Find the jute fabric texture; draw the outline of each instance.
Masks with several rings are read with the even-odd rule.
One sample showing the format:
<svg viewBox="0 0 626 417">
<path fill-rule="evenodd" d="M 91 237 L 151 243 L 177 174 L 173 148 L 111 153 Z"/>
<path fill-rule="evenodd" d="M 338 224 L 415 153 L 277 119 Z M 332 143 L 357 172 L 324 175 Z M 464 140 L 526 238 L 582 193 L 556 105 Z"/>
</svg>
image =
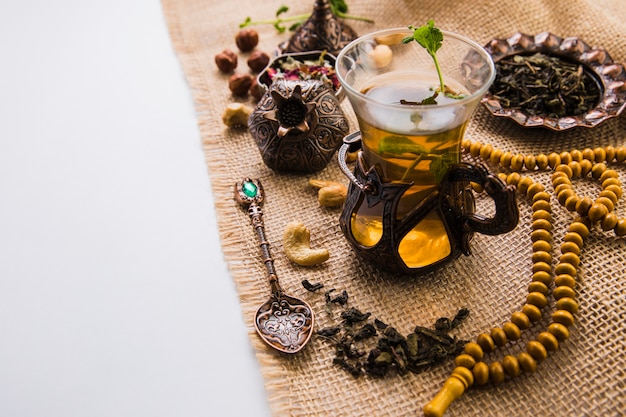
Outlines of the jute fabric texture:
<svg viewBox="0 0 626 417">
<path fill-rule="evenodd" d="M 348 183 L 334 162 L 318 174 L 304 175 L 276 173 L 264 165 L 256 145 L 246 129 L 227 129 L 221 122 L 221 113 L 230 102 L 239 101 L 254 106 L 252 99 L 236 99 L 229 93 L 226 76 L 217 70 L 213 57 L 225 48 L 237 51 L 234 40 L 239 25 L 248 15 L 254 19 L 269 19 L 284 1 L 161 0 L 173 44 L 193 94 L 206 162 L 214 193 L 223 253 L 240 297 L 242 315 L 249 324 L 250 341 L 256 352 L 272 412 L 277 416 L 398 416 L 421 415 L 422 407 L 434 396 L 453 368 L 452 360 L 422 373 L 383 378 L 355 377 L 333 364 L 334 350 L 329 342 L 314 335 L 309 345 L 299 354 L 290 357 L 270 350 L 255 334 L 252 316 L 269 294 L 257 241 L 244 211 L 233 201 L 233 185 L 245 175 L 262 180 L 267 197 L 264 207 L 266 228 L 280 279 L 285 291 L 309 301 L 317 317 L 316 329 L 340 323 L 341 307 L 325 312 L 324 291 L 332 288 L 349 293 L 349 307 L 356 307 L 408 334 L 417 325 L 431 327 L 438 317 L 452 317 L 460 307 L 468 307 L 471 316 L 451 334 L 466 340 L 505 323 L 524 304 L 531 275 L 530 204 L 526 198 L 519 196 L 520 222 L 514 232 L 494 237 L 475 235 L 471 254 L 423 277 L 399 276 L 383 272 L 357 257 L 345 240 L 338 226 L 339 210 L 318 207 L 315 191 L 307 185 L 311 177 Z M 626 240 L 594 227 L 582 253 L 576 290 L 581 307 L 570 337 L 533 372 L 495 386 L 472 387 L 447 410 L 450 416 L 620 416 L 626 414 Z M 383 28 L 419 25 L 432 18 L 440 28 L 466 35 L 483 45 L 493 38 L 507 37 L 518 31 L 533 35 L 547 30 L 561 37 L 578 36 L 590 45 L 604 47 L 616 62 L 626 62 L 626 10 L 620 0 L 533 0 L 514 2 L 497 1 L 397 0 L 378 1 L 350 0 L 350 13 L 374 18 L 375 24 L 347 21 L 360 35 Z M 543 129 L 526 129 L 509 120 L 496 119 L 480 106 L 466 131 L 466 138 L 519 154 L 537 154 L 626 144 L 626 117 L 620 116 L 592 129 L 580 128 L 559 133 Z M 313 247 L 326 247 L 331 253 L 330 259 L 319 267 L 299 267 L 286 259 L 281 240 L 285 223 L 298 220 L 310 228 Z M 489 356 L 494 359 L 523 350 L 526 342 L 545 329 L 555 305 L 553 299 L 544 310 L 543 320 L 524 333 L 522 339 Z M 553 197 L 554 257 L 558 259 L 558 247 L 573 217 Z M 290 34 L 278 34 L 271 25 L 256 26 L 261 38 L 257 49 L 272 53 Z M 601 189 L 598 181 L 578 180 L 574 182 L 577 194 L 595 199 Z M 313 1 L 290 1 L 290 14 L 310 13 Z M 525 173 L 551 191 L 550 171 Z M 322 292 L 309 293 L 300 285 L 303 279 L 324 284 Z M 347 100 L 342 103 L 354 130 L 359 129 Z M 247 54 L 239 53 L 238 72 L 247 72 Z M 617 208 L 620 218 L 625 216 L 623 196 Z M 618 165 L 621 181 L 626 182 L 626 171 Z"/>
</svg>

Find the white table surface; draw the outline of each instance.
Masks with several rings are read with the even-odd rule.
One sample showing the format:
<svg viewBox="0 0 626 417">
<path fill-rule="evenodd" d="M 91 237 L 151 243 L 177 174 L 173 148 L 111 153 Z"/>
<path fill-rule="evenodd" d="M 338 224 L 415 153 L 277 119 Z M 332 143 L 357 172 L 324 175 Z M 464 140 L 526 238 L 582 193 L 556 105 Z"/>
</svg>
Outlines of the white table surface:
<svg viewBox="0 0 626 417">
<path fill-rule="evenodd" d="M 266 395 L 233 284 L 220 249 L 209 177 L 205 166 L 191 95 L 168 36 L 160 2 L 153 0 L 57 1 L 2 1 L 0 9 L 0 417 L 195 416 L 269 416 Z"/>
</svg>

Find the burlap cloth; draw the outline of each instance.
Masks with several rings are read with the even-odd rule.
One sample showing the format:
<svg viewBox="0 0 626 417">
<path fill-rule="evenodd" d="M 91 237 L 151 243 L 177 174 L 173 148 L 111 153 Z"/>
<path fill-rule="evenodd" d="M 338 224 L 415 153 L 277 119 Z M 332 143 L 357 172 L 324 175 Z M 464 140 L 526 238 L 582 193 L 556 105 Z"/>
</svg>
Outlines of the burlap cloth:
<svg viewBox="0 0 626 417">
<path fill-rule="evenodd" d="M 416 325 L 431 326 L 440 316 L 452 316 L 461 307 L 470 308 L 470 317 L 452 333 L 462 339 L 474 339 L 477 334 L 503 324 L 523 305 L 531 275 L 530 206 L 525 198 L 518 197 L 521 220 L 514 232 L 495 237 L 476 235 L 472 243 L 473 255 L 459 259 L 440 270 L 419 278 L 386 274 L 356 257 L 341 233 L 338 223 L 339 210 L 320 208 L 307 182 L 312 177 L 347 182 L 334 162 L 316 175 L 292 175 L 277 173 L 265 166 L 250 134 L 244 129 L 230 130 L 221 123 L 222 110 L 232 101 L 253 102 L 233 99 L 227 87 L 227 76 L 217 71 L 213 57 L 225 48 L 236 50 L 234 37 L 239 25 L 248 15 L 255 19 L 270 18 L 285 0 L 252 1 L 186 0 L 162 0 L 173 44 L 193 93 L 203 145 L 214 194 L 224 256 L 240 296 L 242 313 L 249 326 L 250 341 L 258 357 L 272 413 L 277 416 L 390 416 L 421 415 L 423 406 L 434 396 L 453 368 L 452 360 L 423 373 L 384 378 L 354 377 L 331 363 L 335 351 L 328 342 L 316 336 L 302 352 L 291 357 L 273 352 L 256 336 L 252 315 L 269 293 L 256 239 L 245 213 L 233 200 L 233 184 L 244 176 L 260 178 L 268 195 L 264 208 L 267 233 L 284 290 L 310 302 L 317 316 L 317 329 L 338 323 L 339 308 L 330 315 L 325 312 L 323 291 L 309 294 L 300 283 L 304 278 L 349 293 L 349 305 L 367 311 L 407 335 Z M 448 409 L 449 416 L 620 416 L 626 414 L 626 279 L 624 271 L 626 240 L 595 227 L 583 250 L 577 290 L 581 307 L 569 339 L 532 374 L 526 374 L 497 386 L 473 387 Z M 561 36 L 578 36 L 590 45 L 603 46 L 617 62 L 626 62 L 626 9 L 620 0 L 538 0 L 515 2 L 476 0 L 471 2 L 431 0 L 395 0 L 379 1 L 351 0 L 350 13 L 375 18 L 375 24 L 348 22 L 360 34 L 383 28 L 422 24 L 432 17 L 440 28 L 467 35 L 483 45 L 495 37 L 506 37 L 518 31 L 534 35 L 546 30 Z M 626 144 L 626 119 L 623 115 L 592 129 L 581 128 L 560 133 L 542 129 L 526 129 L 509 120 L 496 119 L 480 106 L 465 137 L 517 153 L 532 154 Z M 331 258 L 320 267 L 299 267 L 286 260 L 281 241 L 284 225 L 296 219 L 311 228 L 313 246 L 329 248 Z M 544 310 L 544 320 L 525 332 L 523 339 L 489 356 L 492 360 L 524 349 L 525 342 L 547 326 L 554 302 Z M 271 25 L 257 26 L 261 40 L 257 50 L 271 51 L 290 34 L 278 34 Z M 564 231 L 573 217 L 554 200 L 555 259 Z M 575 183 L 579 195 L 596 198 L 600 188 L 598 182 L 581 179 Z M 312 1 L 290 1 L 291 13 L 307 13 L 312 9 Z M 529 175 L 551 190 L 549 170 Z M 238 72 L 247 72 L 246 55 L 240 54 Z M 350 117 L 352 130 L 358 129 L 346 99 L 343 105 Z M 617 213 L 624 218 L 623 199 Z M 622 167 L 618 167 L 622 181 L 626 181 Z"/>
</svg>

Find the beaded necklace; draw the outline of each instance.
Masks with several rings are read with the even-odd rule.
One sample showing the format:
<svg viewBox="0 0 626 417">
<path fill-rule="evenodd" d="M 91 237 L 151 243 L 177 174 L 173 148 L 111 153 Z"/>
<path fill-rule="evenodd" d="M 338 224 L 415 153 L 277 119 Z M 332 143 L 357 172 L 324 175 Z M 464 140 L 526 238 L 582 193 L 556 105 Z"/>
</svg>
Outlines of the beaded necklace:
<svg viewBox="0 0 626 417">
<path fill-rule="evenodd" d="M 626 218 L 619 218 L 614 210 L 622 194 L 622 188 L 617 171 L 608 168 L 607 163 L 623 163 L 626 159 L 626 146 L 576 150 L 568 152 L 535 155 L 522 155 L 495 149 L 490 145 L 464 140 L 462 145 L 465 152 L 511 170 L 511 174 L 499 173 L 499 177 L 511 185 L 515 185 L 519 193 L 532 201 L 532 277 L 525 303 L 520 310 L 512 313 L 510 321 L 478 335 L 475 341 L 466 344 L 463 353 L 455 357 L 455 367 L 439 392 L 424 408 L 424 414 L 429 417 L 441 417 L 452 402 L 459 397 L 472 385 L 499 384 L 524 372 L 535 372 L 538 364 L 546 359 L 550 353 L 558 350 L 560 344 L 569 338 L 569 327 L 573 325 L 579 307 L 576 298 L 576 278 L 580 261 L 579 255 L 593 225 L 598 224 L 605 231 L 613 230 L 618 237 L 626 236 Z M 569 211 L 577 214 L 564 237 L 560 249 L 561 254 L 556 265 L 552 271 L 552 251 L 551 196 L 542 184 L 520 173 L 525 169 L 529 171 L 553 169 L 551 180 L 558 202 Z M 526 350 L 516 355 L 505 355 L 502 360 L 488 363 L 484 359 L 484 355 L 521 338 L 521 333 L 542 318 L 542 309 L 547 306 L 550 292 L 556 301 L 556 309 L 551 316 L 551 321 L 547 328 L 526 344 Z M 572 186 L 572 179 L 584 178 L 589 175 L 602 183 L 602 190 L 596 199 L 578 196 Z"/>
</svg>

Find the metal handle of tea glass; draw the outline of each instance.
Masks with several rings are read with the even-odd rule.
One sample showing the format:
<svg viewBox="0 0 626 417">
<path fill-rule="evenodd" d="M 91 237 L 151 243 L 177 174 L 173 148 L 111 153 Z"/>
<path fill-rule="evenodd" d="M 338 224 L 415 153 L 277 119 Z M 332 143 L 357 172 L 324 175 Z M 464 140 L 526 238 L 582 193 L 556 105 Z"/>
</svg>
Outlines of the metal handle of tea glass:
<svg viewBox="0 0 626 417">
<path fill-rule="evenodd" d="M 455 182 L 466 182 L 470 181 L 480 184 L 488 195 L 494 200 L 495 210 L 493 217 L 489 218 L 479 214 L 474 213 L 462 215 L 462 221 L 469 230 L 480 233 L 490 235 L 495 235 L 509 232 L 515 228 L 519 219 L 519 213 L 515 198 L 515 188 L 508 185 L 498 177 L 487 170 L 486 166 L 479 164 L 459 163 L 450 168 L 447 174 L 447 179 L 442 182 L 444 188 L 443 192 L 447 194 L 452 192 L 452 184 Z"/>
<path fill-rule="evenodd" d="M 343 143 L 338 152 L 338 159 L 339 167 L 347 178 L 359 189 L 364 192 L 369 191 L 368 187 L 357 179 L 347 165 L 346 158 L 348 152 L 353 152 L 361 149 L 361 131 L 356 131 L 344 137 Z"/>
</svg>

